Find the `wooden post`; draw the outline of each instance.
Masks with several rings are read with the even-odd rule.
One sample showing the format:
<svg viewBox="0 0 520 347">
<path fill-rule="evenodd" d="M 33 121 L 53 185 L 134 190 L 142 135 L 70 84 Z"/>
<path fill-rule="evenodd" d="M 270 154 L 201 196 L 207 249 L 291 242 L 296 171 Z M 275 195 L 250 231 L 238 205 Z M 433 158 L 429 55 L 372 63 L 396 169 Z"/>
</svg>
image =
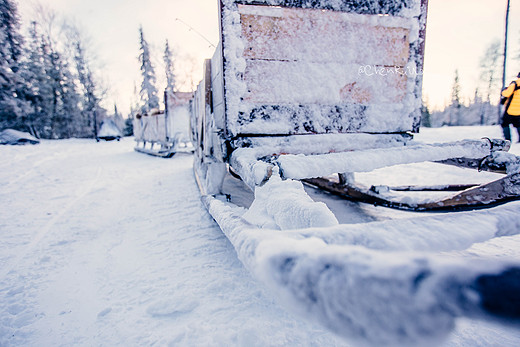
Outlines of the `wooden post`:
<svg viewBox="0 0 520 347">
<path fill-rule="evenodd" d="M 97 114 L 96 109 L 94 109 L 93 114 L 93 118 L 94 134 L 94 138 L 97 140 L 95 141 L 99 141 L 98 137 L 97 120 Z"/>
<path fill-rule="evenodd" d="M 164 94 L 165 120 L 165 139 L 168 144 L 170 140 L 169 135 L 168 123 L 169 113 L 168 97 L 168 93 L 167 89 L 165 89 Z"/>
<path fill-rule="evenodd" d="M 510 0 L 507 0 L 506 18 L 505 23 L 505 30 L 504 51 L 504 56 L 503 71 L 502 88 L 504 88 L 506 83 L 506 75 L 507 55 L 508 35 L 508 25 L 509 21 L 510 5 Z"/>
</svg>

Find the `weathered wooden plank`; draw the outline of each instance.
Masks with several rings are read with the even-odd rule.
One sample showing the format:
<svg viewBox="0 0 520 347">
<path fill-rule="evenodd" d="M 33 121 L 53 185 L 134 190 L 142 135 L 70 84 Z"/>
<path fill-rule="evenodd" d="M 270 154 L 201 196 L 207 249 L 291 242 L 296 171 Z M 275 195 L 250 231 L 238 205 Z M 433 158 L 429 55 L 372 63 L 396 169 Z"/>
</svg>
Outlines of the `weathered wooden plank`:
<svg viewBox="0 0 520 347">
<path fill-rule="evenodd" d="M 157 115 L 143 116 L 135 121 L 134 127 L 134 131 L 136 140 L 151 142 L 167 142 L 166 135 L 166 130 L 165 126 L 166 122 L 164 114 L 155 114 Z"/>
<path fill-rule="evenodd" d="M 215 122 L 215 126 L 220 129 L 224 129 L 225 127 L 224 83 L 223 71 L 222 50 L 221 44 L 219 44 L 211 61 L 211 82 L 212 104 L 212 109 L 213 115 Z"/>
<path fill-rule="evenodd" d="M 257 103 L 314 104 L 328 105 L 349 103 L 362 104 L 373 104 L 396 103 L 402 102 L 407 93 L 408 75 L 391 67 L 371 66 L 369 70 L 360 71 L 356 66 L 351 67 L 335 63 L 318 63 L 254 60 L 248 60 L 243 80 L 247 83 L 247 91 L 244 97 L 245 101 Z M 374 69 L 383 69 L 384 73 L 378 72 Z"/>
<path fill-rule="evenodd" d="M 279 6 L 293 8 L 308 8 L 339 11 L 363 14 L 399 15 L 402 10 L 413 8 L 416 2 L 413 0 L 367 0 L 345 1 L 328 1 L 306 0 L 234 0 L 235 4 L 250 5 Z"/>
<path fill-rule="evenodd" d="M 319 105 L 309 105 L 287 104 L 280 105 L 266 104 L 242 104 L 243 111 L 239 112 L 238 117 L 228 119 L 228 126 L 233 136 L 247 136 L 251 134 L 265 135 L 270 134 L 274 135 L 344 133 L 399 133 L 408 131 L 412 126 L 413 118 L 399 116 L 403 113 L 402 108 L 385 105 L 378 107 L 373 105 L 367 106 L 357 104 Z"/>
<path fill-rule="evenodd" d="M 346 9 L 309 6 L 307 2 L 282 1 L 278 7 L 274 2 L 238 1 L 221 2 L 221 22 L 224 93 L 223 97 L 225 104 L 224 134 L 228 137 L 273 134 L 279 135 L 321 133 L 351 133 L 355 132 L 386 133 L 413 131 L 417 128 L 421 75 L 419 70 L 422 56 L 417 49 L 421 36 L 420 0 L 413 0 L 406 13 L 386 12 L 383 8 L 390 8 L 379 0 L 370 3 L 380 9 L 375 12 Z M 352 5 L 357 9 L 360 1 Z"/>
<path fill-rule="evenodd" d="M 251 9 L 242 8 L 241 20 L 242 28 L 242 36 L 245 41 L 244 58 L 249 59 L 255 59 L 323 62 L 354 63 L 368 65 L 405 66 L 409 59 L 410 30 L 404 27 L 395 26 L 394 22 L 388 21 L 387 26 L 383 25 L 384 19 L 378 17 L 376 21 L 360 20 L 361 15 L 349 15 L 337 12 L 306 9 L 285 8 L 270 12 L 258 11 L 262 14 L 251 14 Z M 407 21 L 401 20 L 405 26 Z"/>
</svg>

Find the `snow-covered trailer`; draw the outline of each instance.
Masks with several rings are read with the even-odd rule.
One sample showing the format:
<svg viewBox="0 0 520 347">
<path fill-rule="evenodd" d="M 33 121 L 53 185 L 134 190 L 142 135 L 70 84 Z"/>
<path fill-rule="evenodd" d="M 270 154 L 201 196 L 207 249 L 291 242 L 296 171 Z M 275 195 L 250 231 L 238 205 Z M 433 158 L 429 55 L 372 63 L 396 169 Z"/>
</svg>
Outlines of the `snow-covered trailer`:
<svg viewBox="0 0 520 347">
<path fill-rule="evenodd" d="M 189 103 L 193 93 L 181 92 L 176 92 L 171 95 L 165 94 L 165 110 L 153 110 L 149 113 L 137 114 L 133 121 L 134 136 L 136 143 L 135 150 L 147 154 L 169 158 L 178 152 L 193 152 L 193 147 L 190 140 L 189 127 L 190 118 Z"/>
<path fill-rule="evenodd" d="M 455 317 L 496 319 L 519 323 L 520 305 L 515 293 L 520 292 L 520 263 L 513 261 L 478 261 L 454 257 L 447 260 L 427 248 L 440 238 L 446 241 L 445 250 L 450 250 L 455 241 L 468 236 L 465 223 L 478 217 L 487 222 L 472 226 L 477 232 L 506 235 L 520 223 L 517 205 L 488 213 L 422 218 L 364 225 L 341 225 L 326 206 L 315 202 L 304 192 L 301 180 L 332 192 L 379 204 L 418 210 L 483 205 L 519 198 L 520 159 L 506 152 L 510 143 L 499 140 L 468 140 L 447 144 L 430 145 L 415 143 L 412 134 L 419 129 L 427 0 L 219 0 L 220 42 L 212 58 L 205 61 L 203 78 L 191 102 L 191 132 L 195 150 L 194 169 L 204 204 L 232 243 L 245 266 L 296 311 L 314 319 L 340 335 L 372 345 L 417 345 L 444 337 L 453 329 Z M 423 204 L 395 202 L 386 198 L 382 187 L 364 190 L 353 184 L 353 173 L 393 165 L 423 161 L 435 161 L 462 166 L 506 172 L 505 178 L 483 186 L 471 187 L 446 200 Z M 223 185 L 228 169 L 255 192 L 255 199 L 247 209 L 237 207 Z"/>
<path fill-rule="evenodd" d="M 101 122 L 99 131 L 98 131 L 96 139 L 98 142 L 100 138 L 101 139 L 108 141 L 115 140 L 119 141 L 122 136 L 122 132 L 121 131 L 113 119 L 109 118 L 106 118 Z"/>
<path fill-rule="evenodd" d="M 255 163 L 246 163 L 244 167 L 240 149 L 272 146 L 273 153 L 256 153 L 262 157 L 269 154 L 290 153 L 302 153 L 315 154 L 405 143 L 410 137 L 407 132 L 418 130 L 420 116 L 422 72 L 427 1 L 410 0 L 390 1 L 242 1 L 222 0 L 220 4 L 221 41 L 211 61 L 205 64 L 205 84 L 200 85 L 199 94 L 212 94 L 205 98 L 206 107 L 197 107 L 197 116 L 207 126 L 199 129 L 206 139 L 203 166 L 219 166 L 223 172 L 228 161 L 252 187 L 268 177 L 270 170 L 261 175 L 258 168 L 254 169 L 256 176 L 250 172 Z M 355 135 L 351 134 L 370 134 L 375 136 Z M 293 147 L 292 142 L 300 142 Z"/>
</svg>

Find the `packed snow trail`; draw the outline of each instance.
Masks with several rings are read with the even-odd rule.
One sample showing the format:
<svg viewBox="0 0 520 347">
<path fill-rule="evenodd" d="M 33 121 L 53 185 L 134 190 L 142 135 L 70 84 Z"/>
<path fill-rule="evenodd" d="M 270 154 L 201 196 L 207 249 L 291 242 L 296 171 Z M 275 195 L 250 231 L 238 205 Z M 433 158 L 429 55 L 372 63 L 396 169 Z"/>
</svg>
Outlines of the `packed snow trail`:
<svg viewBox="0 0 520 347">
<path fill-rule="evenodd" d="M 273 300 L 274 296 L 254 281 L 237 258 L 235 251 L 202 205 L 192 172 L 192 156 L 180 155 L 168 160 L 134 153 L 131 138 L 120 142 L 96 143 L 91 140 L 44 141 L 38 146 L 0 147 L 0 268 L 5 274 L 0 280 L 0 346 L 138 345 L 213 346 L 347 346 L 346 342 L 319 327 L 287 313 Z M 444 346 L 520 346 L 520 332 L 503 326 L 462 319 Z M 519 257 L 520 239 L 517 235 L 477 244 L 462 252 L 472 255 Z M 499 136 L 500 128 L 434 129 L 430 136 L 437 141 L 444 136 L 447 140 Z M 401 217 L 401 212 L 359 204 L 347 203 L 348 210 L 340 223 L 346 223 L 346 216 L 368 213 L 352 221 L 359 223 L 374 215 L 376 220 Z"/>
<path fill-rule="evenodd" d="M 119 345 L 236 345 L 240 346 L 305 345 L 341 346 L 345 343 L 326 331 L 282 311 L 250 276 L 237 259 L 233 248 L 202 206 L 192 172 L 192 156 L 180 155 L 171 160 L 154 158 L 133 152 L 131 140 L 126 139 L 120 143 L 96 143 L 87 140 L 45 141 L 39 146 L 13 147 L 0 147 L 3 162 L 22 157 L 33 160 L 20 160 L 8 170 L 1 171 L 0 247 L 2 275 L 0 282 L 0 346 Z M 28 173 L 14 185 L 8 183 Z M 34 158 L 45 161 L 34 167 Z"/>
</svg>

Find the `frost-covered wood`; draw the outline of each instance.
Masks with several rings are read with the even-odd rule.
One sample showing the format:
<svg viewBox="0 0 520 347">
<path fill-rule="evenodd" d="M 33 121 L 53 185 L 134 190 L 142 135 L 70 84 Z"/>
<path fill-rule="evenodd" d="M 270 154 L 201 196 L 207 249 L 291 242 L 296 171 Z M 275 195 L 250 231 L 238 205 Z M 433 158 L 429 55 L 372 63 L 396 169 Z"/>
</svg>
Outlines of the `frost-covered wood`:
<svg viewBox="0 0 520 347">
<path fill-rule="evenodd" d="M 135 140 L 139 141 L 162 143 L 167 144 L 166 131 L 166 117 L 164 113 L 160 113 L 162 114 L 146 115 L 140 116 L 135 118 L 134 125 L 134 132 Z"/>
<path fill-rule="evenodd" d="M 327 176 L 339 172 L 368 172 L 376 169 L 393 165 L 442 160 L 450 158 L 484 158 L 491 153 L 491 145 L 485 140 L 465 141 L 446 144 L 436 144 L 430 145 L 422 144 L 412 145 L 400 148 L 373 149 L 349 152 L 324 154 L 311 156 L 299 155 L 281 155 L 276 161 L 281 169 L 283 176 L 287 178 L 298 179 Z"/>
<path fill-rule="evenodd" d="M 134 130 L 135 140 L 139 142 L 151 142 L 171 146 L 177 141 L 186 143 L 191 141 L 189 132 L 191 119 L 190 110 L 190 103 L 193 96 L 193 92 L 173 92 L 171 86 L 165 90 L 165 97 L 164 110 L 155 109 L 149 112 L 137 114 L 133 122 Z"/>
<path fill-rule="evenodd" d="M 417 5 L 417 1 L 411 0 L 361 0 L 353 1 L 319 0 L 225 0 L 222 2 L 233 2 L 243 4 L 249 4 L 275 6 L 293 7 L 302 8 L 309 8 L 341 11 L 358 13 L 363 14 L 379 14 L 406 15 L 410 12 L 416 11 Z"/>
<path fill-rule="evenodd" d="M 368 65 L 404 66 L 408 62 L 409 52 L 409 22 L 404 19 L 367 20 L 363 17 L 347 13 L 316 10 L 284 9 L 273 9 L 268 12 L 262 7 L 247 6 L 239 6 L 240 19 L 242 28 L 242 36 L 245 43 L 244 58 L 253 60 L 258 59 L 288 61 L 300 60 L 326 63 L 331 61 L 362 62 Z"/>
<path fill-rule="evenodd" d="M 204 64 L 204 72 L 202 80 L 198 86 L 191 103 L 191 122 L 193 141 L 195 145 L 195 152 L 194 169 L 199 187 L 205 194 L 216 194 L 221 193 L 221 188 L 225 173 L 227 172 L 226 165 L 223 161 L 223 157 L 220 140 L 216 131 L 215 113 L 212 113 L 212 88 L 213 84 L 216 90 L 223 90 L 219 77 L 220 76 L 218 66 L 216 68 L 217 74 L 213 75 L 213 62 L 207 59 Z M 220 109 L 223 111 L 223 104 Z"/>
<path fill-rule="evenodd" d="M 362 147 L 364 137 L 371 135 L 359 134 L 354 138 L 361 143 L 349 150 L 344 147 L 341 152 L 332 153 L 322 152 L 323 147 L 310 145 L 305 146 L 303 141 L 297 141 L 300 145 L 299 149 L 288 145 L 276 147 L 268 146 L 254 148 L 240 148 L 234 151 L 229 162 L 251 188 L 260 184 L 270 177 L 274 166 L 279 167 L 281 175 L 285 178 L 300 179 L 329 176 L 336 173 L 353 172 L 366 172 L 383 167 L 401 164 L 443 160 L 450 158 L 484 158 L 491 154 L 491 143 L 486 140 L 467 140 L 446 144 L 435 144 L 431 145 L 411 143 L 403 147 L 403 143 L 391 142 L 392 138 L 387 138 L 387 142 L 367 142 L 366 145 L 371 147 Z M 331 148 L 343 148 L 340 146 L 331 146 Z M 259 160 L 266 157 L 268 160 Z M 295 154 L 282 154 L 286 152 Z"/>
<path fill-rule="evenodd" d="M 372 1 L 351 2 L 347 1 L 236 1 L 222 1 L 221 12 L 222 46 L 224 95 L 214 94 L 214 105 L 225 100 L 225 112 L 216 114 L 216 121 L 229 137 L 257 134 L 281 135 L 319 133 L 384 133 L 412 131 L 417 129 L 420 103 L 421 68 L 423 56 L 420 48 L 424 40 L 424 24 L 425 10 L 419 1 L 376 2 Z"/>
</svg>

